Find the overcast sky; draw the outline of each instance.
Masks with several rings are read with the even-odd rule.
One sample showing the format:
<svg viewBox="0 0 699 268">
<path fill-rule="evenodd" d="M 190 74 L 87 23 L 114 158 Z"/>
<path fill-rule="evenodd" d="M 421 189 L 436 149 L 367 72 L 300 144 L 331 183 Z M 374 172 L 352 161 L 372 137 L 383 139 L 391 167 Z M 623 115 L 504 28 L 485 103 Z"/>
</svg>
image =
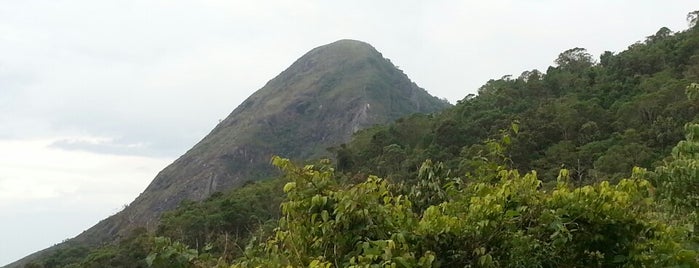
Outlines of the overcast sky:
<svg viewBox="0 0 699 268">
<path fill-rule="evenodd" d="M 560 52 L 573 47 L 583 47 L 596 56 L 607 50 L 618 52 L 665 26 L 675 31 L 687 29 L 686 14 L 697 9 L 696 0 L 638 1 L 563 1 L 559 0 L 461 1 L 327 1 L 293 0 L 286 1 L 180 0 L 26 0 L 20 1 L 0 0 L 0 266 L 76 235 L 131 202 L 147 185 L 156 173 L 192 146 L 248 96 L 312 48 L 346 38 L 369 42 L 402 69 L 416 83 L 434 95 L 454 102 L 477 90 L 487 80 L 534 69 L 546 70 Z"/>
</svg>

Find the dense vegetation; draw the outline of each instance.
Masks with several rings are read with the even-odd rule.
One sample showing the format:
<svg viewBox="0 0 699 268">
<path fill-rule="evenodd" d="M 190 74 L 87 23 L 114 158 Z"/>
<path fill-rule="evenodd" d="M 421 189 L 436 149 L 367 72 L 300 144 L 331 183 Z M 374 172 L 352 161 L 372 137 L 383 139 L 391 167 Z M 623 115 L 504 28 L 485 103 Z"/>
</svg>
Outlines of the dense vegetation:
<svg viewBox="0 0 699 268">
<path fill-rule="evenodd" d="M 603 180 L 615 181 L 622 177 L 634 166 L 651 167 L 657 165 L 683 135 L 682 125 L 698 118 L 699 103 L 685 98 L 685 87 L 691 83 L 699 81 L 699 35 L 696 30 L 673 34 L 663 27 L 658 33 L 618 54 L 605 52 L 598 63 L 583 49 L 576 48 L 563 52 L 555 61 L 559 66 L 549 68 L 545 74 L 536 70 L 523 72 L 517 79 L 509 76 L 490 81 L 480 88 L 478 96 L 467 96 L 452 109 L 436 116 L 418 115 L 401 119 L 392 124 L 379 126 L 359 133 L 351 143 L 337 148 L 338 169 L 344 172 L 374 174 L 400 180 L 414 178 L 424 158 L 444 162 L 448 168 L 459 174 L 467 174 L 472 158 L 483 149 L 480 142 L 495 135 L 514 121 L 519 122 L 520 130 L 509 153 L 516 168 L 520 170 L 536 170 L 552 179 L 561 167 L 570 169 L 575 182 L 581 184 Z"/>
<path fill-rule="evenodd" d="M 694 235 L 697 218 L 697 202 L 680 202 L 679 206 L 666 205 L 663 201 L 654 199 L 654 187 L 646 178 L 653 178 L 666 184 L 661 190 L 661 196 L 698 182 L 696 166 L 687 166 L 687 161 L 697 163 L 699 125 L 688 125 L 688 140 L 676 146 L 675 158 L 652 173 L 636 167 L 631 177 L 612 184 L 606 181 L 582 187 L 573 187 L 567 170 L 561 170 L 555 186 L 549 189 L 543 187 L 535 172 L 523 174 L 487 159 L 477 167 L 478 175 L 469 181 L 448 177 L 426 161 L 420 171 L 425 183 L 412 186 L 409 195 L 396 194 L 396 185 L 372 175 L 363 182 L 351 185 L 340 185 L 334 178 L 333 169 L 326 166 L 297 168 L 286 159 L 277 158 L 272 161 L 286 172 L 289 182 L 283 187 L 288 197 L 281 206 L 283 214 L 275 233 L 262 243 L 251 245 L 232 267 L 533 267 L 607 267 L 614 266 L 637 267 L 698 267 L 699 237 Z M 500 142 L 490 141 L 491 149 L 506 146 L 509 139 L 505 136 Z M 426 204 L 425 209 L 414 210 L 413 202 Z M 667 213 L 669 207 L 684 213 Z"/>
<path fill-rule="evenodd" d="M 431 115 L 418 114 L 358 132 L 351 142 L 329 149 L 337 155 L 334 167 L 327 161 L 299 168 L 283 158 L 272 159 L 286 177 L 250 184 L 230 192 L 217 194 L 200 203 L 186 202 L 163 216 L 156 234 L 140 231 L 114 244 L 88 251 L 71 245 L 32 265 L 47 267 L 300 267 L 699 267 L 699 84 L 699 29 L 696 25 L 698 11 L 690 15 L 690 29 L 676 34 L 665 28 L 618 54 L 606 52 L 597 61 L 581 47 L 564 51 L 546 72 L 526 71 L 516 78 L 508 76 L 487 82 L 475 96 L 469 95 L 447 111 Z"/>
</svg>

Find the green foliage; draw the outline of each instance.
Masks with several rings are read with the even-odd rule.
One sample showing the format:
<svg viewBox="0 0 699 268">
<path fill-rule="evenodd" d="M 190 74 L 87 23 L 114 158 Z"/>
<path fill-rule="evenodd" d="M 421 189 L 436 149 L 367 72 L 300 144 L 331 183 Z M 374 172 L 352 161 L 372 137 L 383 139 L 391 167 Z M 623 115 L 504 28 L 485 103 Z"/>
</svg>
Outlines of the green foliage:
<svg viewBox="0 0 699 268">
<path fill-rule="evenodd" d="M 435 164 L 430 160 L 426 160 L 422 165 L 418 174 L 418 180 L 410 187 L 410 191 L 407 195 L 408 199 L 411 200 L 413 211 L 419 214 L 429 207 L 434 205 L 438 205 L 449 200 L 449 192 L 454 191 L 460 186 L 461 182 L 460 178 L 449 178 L 449 172 L 441 162 Z"/>
<path fill-rule="evenodd" d="M 698 10 L 688 13 L 687 18 L 687 19 L 690 28 L 694 28 L 696 27 L 698 22 L 699 22 L 699 10 Z"/>
<path fill-rule="evenodd" d="M 48 255 L 26 265 L 24 267 L 42 267 L 46 268 L 55 267 L 81 267 L 86 268 L 119 267 L 147 267 L 145 259 L 151 249 L 153 242 L 153 237 L 149 235 L 145 229 L 141 228 L 132 231 L 130 236 L 126 237 L 115 243 L 103 245 L 99 247 L 88 247 L 81 243 L 70 240 L 66 243 L 61 245 L 61 248 Z"/>
<path fill-rule="evenodd" d="M 164 237 L 156 237 L 154 247 L 151 253 L 147 256 L 146 261 L 149 267 L 164 268 L 170 267 L 177 268 L 194 267 L 194 260 L 198 257 L 198 253 L 196 250 L 188 248 L 187 246 L 179 242 L 172 242 L 171 239 Z"/>
<path fill-rule="evenodd" d="M 686 130 L 686 140 L 681 141 L 673 148 L 671 157 L 661 166 L 658 167 L 653 174 L 660 196 L 666 199 L 673 205 L 681 209 L 696 213 L 699 209 L 699 124 L 687 124 L 685 128 Z"/>
<path fill-rule="evenodd" d="M 221 259 L 215 260 L 207 251 L 211 249 L 211 246 L 206 246 L 201 253 L 194 249 L 190 248 L 184 244 L 176 241 L 171 241 L 171 239 L 166 237 L 154 237 L 154 245 L 150 253 L 145 259 L 145 261 L 149 267 L 164 268 L 188 268 L 211 267 L 227 267 L 227 264 Z"/>
<path fill-rule="evenodd" d="M 153 244 L 153 238 L 149 235 L 145 229 L 142 228 L 134 230 L 130 236 L 121 240 L 115 244 L 92 249 L 88 255 L 84 258 L 80 264 L 81 267 L 92 267 L 96 268 L 101 267 L 146 267 L 145 259 L 150 251 Z"/>
<path fill-rule="evenodd" d="M 281 189 L 284 181 L 276 179 L 259 182 L 251 182 L 242 187 L 226 193 L 218 193 L 201 202 L 185 201 L 175 210 L 164 214 L 155 233 L 150 233 L 142 228 L 132 231 L 131 235 L 114 243 L 92 248 L 80 243 L 68 243 L 61 249 L 34 263 L 40 267 L 147 267 L 146 257 L 150 255 L 154 267 L 169 267 L 173 265 L 185 265 L 179 267 L 208 267 L 225 263 L 241 255 L 243 249 L 253 234 L 264 235 L 266 229 L 271 229 L 270 225 L 279 218 L 279 207 L 283 194 Z M 205 252 L 204 256 L 198 253 Z"/>
<path fill-rule="evenodd" d="M 576 70 L 582 70 L 590 67 L 594 64 L 592 56 L 583 48 L 576 47 L 572 49 L 567 50 L 559 55 L 555 62 L 559 67 L 567 69 Z"/>
<path fill-rule="evenodd" d="M 67 243 L 60 248 L 41 260 L 33 262 L 27 265 L 28 266 L 51 268 L 58 267 L 68 267 L 75 264 L 79 264 L 83 258 L 85 258 L 88 254 L 90 249 L 86 246 L 74 243 Z"/>
<path fill-rule="evenodd" d="M 556 187 L 544 191 L 535 171 L 521 176 L 516 170 L 501 168 L 496 173 L 497 181 L 456 184 L 446 180 L 438 188 L 451 190 L 442 193 L 443 198 L 417 215 L 412 209 L 413 199 L 421 195 L 393 195 L 390 182 L 373 176 L 355 185 L 343 186 L 334 181 L 333 170 L 325 164 L 296 168 L 289 160 L 276 157 L 273 162 L 285 172 L 289 181 L 284 188 L 288 198 L 282 205 L 283 216 L 274 234 L 260 243 L 251 244 L 242 258 L 235 261 L 234 267 L 461 267 L 656 267 L 675 266 L 696 267 L 697 251 L 686 247 L 687 229 L 666 223 L 658 217 L 651 184 L 639 174 L 613 185 L 607 182 L 576 188 L 568 182 L 567 171 L 561 172 Z M 422 168 L 423 172 L 436 172 L 428 161 Z M 427 189 L 435 193 L 442 190 L 417 185 L 417 189 Z"/>
<path fill-rule="evenodd" d="M 282 186 L 284 181 L 277 179 L 258 182 L 250 182 L 242 187 L 226 193 L 217 193 L 202 202 L 185 201 L 177 209 L 163 214 L 156 232 L 156 235 L 174 239 L 196 250 L 201 250 L 207 245 L 212 246 L 207 252 L 230 259 L 239 256 L 253 233 L 260 228 L 279 218 L 279 205 L 283 197 Z"/>
<path fill-rule="evenodd" d="M 282 205 L 283 216 L 275 233 L 266 241 L 260 244 L 253 244 L 246 252 L 246 256 L 237 262 L 233 267 L 253 267 L 306 266 L 363 267 L 367 265 L 401 265 L 405 267 L 430 265 L 434 258 L 432 253 L 427 252 L 417 255 L 411 252 L 410 227 L 416 225 L 417 216 L 411 211 L 411 203 L 403 196 L 394 196 L 389 189 L 389 185 L 386 181 L 371 175 L 366 181 L 345 189 L 341 188 L 333 178 L 333 170 L 325 164 L 318 166 L 309 165 L 302 168 L 295 167 L 289 160 L 276 157 L 272 162 L 285 172 L 289 181 L 284 188 L 288 198 Z"/>
<path fill-rule="evenodd" d="M 662 27 L 657 33 L 619 53 L 605 52 L 597 63 L 582 47 L 563 51 L 555 61 L 557 66 L 548 68 L 545 73 L 535 70 L 523 72 L 516 80 L 509 76 L 489 81 L 479 89 L 479 96 L 468 96 L 451 108 L 430 117 L 408 117 L 387 126 L 378 126 L 370 130 L 357 133 L 352 141 L 343 147 L 342 156 L 337 153 L 337 158 L 353 160 L 342 162 L 342 172 L 353 174 L 375 174 L 393 180 L 416 180 L 422 160 L 429 159 L 444 163 L 445 167 L 462 176 L 475 171 L 468 165 L 484 151 L 482 140 L 499 139 L 501 129 L 505 129 L 516 119 L 519 123 L 519 133 L 511 138 L 512 142 L 506 153 L 515 169 L 524 170 L 539 170 L 548 184 L 562 166 L 570 170 L 576 184 L 587 184 L 605 180 L 620 180 L 634 166 L 652 168 L 660 163 L 662 159 L 682 137 L 684 123 L 699 120 L 699 104 L 696 100 L 697 86 L 691 82 L 699 81 L 699 31 L 674 32 Z M 398 162 L 386 161 L 398 156 Z"/>
<path fill-rule="evenodd" d="M 686 87 L 686 94 L 689 100 L 692 101 L 696 101 L 699 97 L 699 84 L 697 83 L 693 83 Z"/>
</svg>

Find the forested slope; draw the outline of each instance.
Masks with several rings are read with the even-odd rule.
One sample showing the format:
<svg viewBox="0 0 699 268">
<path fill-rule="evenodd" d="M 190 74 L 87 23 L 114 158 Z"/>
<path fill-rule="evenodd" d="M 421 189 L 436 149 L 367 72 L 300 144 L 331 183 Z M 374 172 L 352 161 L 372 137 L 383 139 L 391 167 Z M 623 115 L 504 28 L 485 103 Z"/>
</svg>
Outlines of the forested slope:
<svg viewBox="0 0 699 268">
<path fill-rule="evenodd" d="M 443 162 L 458 175 L 469 171 L 468 163 L 482 148 L 481 141 L 494 137 L 513 122 L 519 122 L 520 133 L 514 137 L 513 147 L 508 152 L 515 168 L 523 171 L 536 170 L 551 177 L 562 167 L 570 169 L 577 184 L 608 179 L 613 181 L 627 174 L 633 166 L 650 167 L 657 165 L 683 136 L 682 126 L 686 123 L 697 119 L 699 103 L 686 98 L 685 89 L 690 83 L 699 81 L 699 30 L 690 30 L 674 34 L 662 27 L 657 33 L 619 53 L 605 52 L 597 61 L 581 47 L 562 52 L 545 73 L 536 70 L 526 71 L 517 77 L 508 76 L 488 82 L 479 89 L 477 96 L 469 95 L 452 108 L 438 115 L 430 116 L 417 115 L 401 119 L 394 123 L 366 130 L 356 135 L 352 142 L 337 148 L 338 167 L 341 171 L 369 173 L 401 179 L 415 177 L 417 169 L 425 158 Z"/>
</svg>

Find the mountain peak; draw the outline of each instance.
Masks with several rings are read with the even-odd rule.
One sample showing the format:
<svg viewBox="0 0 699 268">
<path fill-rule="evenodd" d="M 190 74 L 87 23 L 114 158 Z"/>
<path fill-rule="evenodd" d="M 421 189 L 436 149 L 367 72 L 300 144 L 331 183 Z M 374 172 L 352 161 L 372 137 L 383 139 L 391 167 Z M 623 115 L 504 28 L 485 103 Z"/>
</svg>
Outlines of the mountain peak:
<svg viewBox="0 0 699 268">
<path fill-rule="evenodd" d="M 331 72 L 338 68 L 347 68 L 368 61 L 372 61 L 376 62 L 385 61 L 381 53 L 377 51 L 374 47 L 367 43 L 360 41 L 348 39 L 344 39 L 335 42 L 314 48 L 305 54 L 296 61 L 278 77 L 285 80 L 289 78 L 289 74 L 300 76 L 308 75 L 310 73 L 324 73 Z"/>
<path fill-rule="evenodd" d="M 349 39 L 342 39 L 329 44 L 324 45 L 311 50 L 309 54 L 312 54 L 313 52 L 322 53 L 333 53 L 349 55 L 350 54 L 380 54 L 374 47 L 367 43 L 362 41 Z"/>
<path fill-rule="evenodd" d="M 372 50 L 376 50 L 370 44 L 363 41 L 351 39 L 341 39 L 336 41 L 316 48 L 317 49 L 321 48 L 342 47 L 358 47 L 371 48 Z"/>
</svg>

